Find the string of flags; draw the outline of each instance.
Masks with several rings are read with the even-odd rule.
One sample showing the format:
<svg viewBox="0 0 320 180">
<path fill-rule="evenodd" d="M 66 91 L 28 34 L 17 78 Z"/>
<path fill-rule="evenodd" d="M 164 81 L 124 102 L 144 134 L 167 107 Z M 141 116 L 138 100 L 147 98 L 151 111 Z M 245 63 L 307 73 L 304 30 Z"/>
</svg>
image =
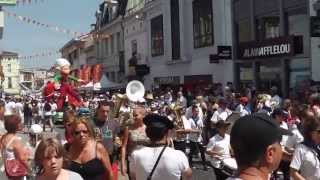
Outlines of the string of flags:
<svg viewBox="0 0 320 180">
<path fill-rule="evenodd" d="M 12 17 L 22 22 L 23 22 L 34 25 L 40 27 L 44 27 L 57 32 L 63 33 L 76 37 L 85 35 L 87 33 L 82 33 L 74 31 L 67 29 L 61 28 L 57 26 L 44 23 L 42 23 L 38 21 L 28 17 L 18 15 L 15 13 L 9 12 L 5 10 L 2 11 L 9 17 Z"/>
<path fill-rule="evenodd" d="M 28 60 L 41 58 L 45 57 L 49 57 L 54 56 L 60 54 L 60 52 L 58 51 L 54 51 L 50 52 L 47 52 L 37 53 L 33 55 L 25 56 L 18 56 L 18 59 L 21 60 Z"/>
<path fill-rule="evenodd" d="M 33 4 L 41 2 L 41 3 L 45 1 L 43 0 L 17 0 L 16 5 L 17 6 L 22 5 L 26 5 Z"/>
</svg>

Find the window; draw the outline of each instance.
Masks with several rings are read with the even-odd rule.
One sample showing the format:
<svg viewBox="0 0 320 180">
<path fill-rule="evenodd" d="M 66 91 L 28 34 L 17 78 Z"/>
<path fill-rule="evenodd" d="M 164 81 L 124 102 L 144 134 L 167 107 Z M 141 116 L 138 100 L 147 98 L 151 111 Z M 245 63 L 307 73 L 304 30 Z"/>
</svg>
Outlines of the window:
<svg viewBox="0 0 320 180">
<path fill-rule="evenodd" d="M 112 35 L 110 36 L 111 46 L 111 54 L 115 53 L 114 52 L 114 35 Z"/>
<path fill-rule="evenodd" d="M 256 36 L 257 34 L 257 40 L 262 40 L 270 38 L 275 38 L 280 36 L 280 20 L 278 16 L 272 16 L 268 17 L 264 17 L 260 19 L 257 19 L 257 27 L 256 32 L 257 30 Z"/>
<path fill-rule="evenodd" d="M 212 0 L 196 0 L 194 1 L 193 2 L 193 30 L 194 44 L 194 48 L 199 48 L 213 45 L 214 38 L 213 37 L 213 25 Z"/>
<path fill-rule="evenodd" d="M 7 64 L 7 72 L 9 72 L 9 74 L 12 70 L 11 67 L 12 69 L 11 64 Z"/>
<path fill-rule="evenodd" d="M 12 78 L 10 77 L 8 77 L 8 89 L 11 89 L 12 87 Z"/>
<path fill-rule="evenodd" d="M 180 59 L 180 26 L 179 17 L 180 19 L 179 12 L 179 0 L 171 0 L 171 34 L 172 52 L 172 59 L 175 60 Z"/>
<path fill-rule="evenodd" d="M 119 52 L 121 49 L 121 39 L 120 32 L 117 32 L 116 36 L 117 42 L 117 51 Z"/>
<path fill-rule="evenodd" d="M 133 55 L 137 54 L 137 40 L 132 40 L 131 44 L 132 54 Z"/>
<path fill-rule="evenodd" d="M 107 37 L 104 41 L 105 45 L 105 48 L 106 56 L 109 56 L 109 44 L 108 40 L 109 40 Z"/>
<path fill-rule="evenodd" d="M 151 20 L 151 54 L 154 58 L 154 56 L 159 56 L 164 54 L 164 50 L 163 33 L 163 16 L 161 15 L 156 17 L 152 19 Z"/>
</svg>

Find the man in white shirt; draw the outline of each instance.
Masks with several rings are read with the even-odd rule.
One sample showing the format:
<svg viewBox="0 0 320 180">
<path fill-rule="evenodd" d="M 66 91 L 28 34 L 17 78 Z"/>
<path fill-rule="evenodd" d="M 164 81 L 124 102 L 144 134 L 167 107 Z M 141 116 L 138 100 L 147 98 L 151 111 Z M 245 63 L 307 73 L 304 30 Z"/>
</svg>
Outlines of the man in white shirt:
<svg viewBox="0 0 320 180">
<path fill-rule="evenodd" d="M 16 113 L 15 104 L 15 103 L 11 98 L 7 96 L 5 99 L 6 102 L 5 107 L 5 114 L 7 115 L 11 115 L 15 113 Z"/>
<path fill-rule="evenodd" d="M 177 102 L 184 108 L 188 107 L 187 106 L 187 99 L 184 97 L 182 92 L 180 90 L 177 94 Z"/>
<path fill-rule="evenodd" d="M 220 120 L 221 120 L 225 121 L 232 113 L 232 111 L 227 108 L 227 103 L 225 99 L 224 98 L 220 98 L 218 103 L 219 107 L 214 113 L 211 118 L 211 122 L 214 124 L 215 124 Z"/>
<path fill-rule="evenodd" d="M 166 117 L 154 114 L 149 114 L 144 118 L 144 122 L 146 126 L 146 134 L 150 139 L 151 143 L 148 147 L 144 147 L 132 153 L 133 160 L 133 164 L 135 175 L 134 179 L 139 180 L 145 180 L 149 179 L 156 180 L 180 180 L 182 177 L 182 180 L 192 180 L 192 171 L 189 166 L 187 158 L 184 153 L 178 150 L 175 150 L 167 145 L 168 143 L 169 129 L 173 129 L 174 126 L 172 122 Z M 157 159 L 159 160 L 157 164 Z M 155 170 L 152 172 L 153 168 Z"/>
<path fill-rule="evenodd" d="M 282 99 L 278 94 L 278 88 L 275 86 L 274 85 L 271 89 L 271 95 L 272 97 L 270 101 L 271 101 L 271 105 L 275 108 L 277 108 L 281 107 L 282 103 Z"/>
</svg>

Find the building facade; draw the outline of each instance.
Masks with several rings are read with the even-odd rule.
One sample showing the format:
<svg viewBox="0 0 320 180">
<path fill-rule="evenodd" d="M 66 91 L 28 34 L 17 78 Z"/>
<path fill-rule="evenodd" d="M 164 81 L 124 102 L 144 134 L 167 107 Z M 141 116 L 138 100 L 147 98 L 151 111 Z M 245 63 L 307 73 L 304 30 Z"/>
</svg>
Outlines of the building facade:
<svg viewBox="0 0 320 180">
<path fill-rule="evenodd" d="M 98 63 L 103 65 L 103 72 L 111 81 L 116 82 L 121 82 L 125 81 L 124 66 L 124 59 L 123 30 L 124 28 L 122 16 L 121 16 L 119 11 L 120 9 L 120 3 L 112 3 L 105 1 L 100 4 L 98 12 L 96 14 L 96 21 L 94 33 L 98 35 L 98 37 L 95 42 Z"/>
<path fill-rule="evenodd" d="M 311 70 L 313 59 L 311 54 L 312 48 L 310 42 L 310 29 L 309 0 L 243 0 L 239 1 L 233 1 L 233 16 L 234 21 L 233 30 L 233 36 L 234 42 L 233 49 L 236 50 L 235 58 L 235 80 L 238 87 L 250 86 L 254 86 L 259 90 L 268 90 L 273 86 L 277 86 L 281 91 L 284 96 L 288 95 L 289 90 L 298 87 L 301 82 L 311 78 Z"/>
<path fill-rule="evenodd" d="M 218 0 L 169 0 L 165 1 L 157 0 L 149 0 L 133 1 L 128 0 L 127 13 L 125 20 L 125 51 L 126 67 L 130 66 L 129 59 L 130 61 L 135 53 L 137 64 L 146 64 L 150 69 L 150 73 L 143 77 L 147 90 L 164 85 L 183 85 L 192 86 L 196 84 L 206 84 L 215 82 L 219 82 L 225 84 L 233 81 L 233 63 L 231 56 L 222 60 L 219 58 L 214 58 L 221 52 L 218 52 L 219 47 L 231 49 L 232 43 L 231 12 L 231 0 L 222 1 Z M 127 68 L 126 72 L 128 75 L 129 71 Z"/>
<path fill-rule="evenodd" d="M 18 60 L 18 54 L 16 53 L 4 51 L 0 53 L 0 60 L 3 71 L 4 76 L 4 80 L 2 85 L 2 89 L 4 93 L 11 94 L 19 94 L 20 92 L 19 78 L 19 74 L 20 64 Z"/>
</svg>

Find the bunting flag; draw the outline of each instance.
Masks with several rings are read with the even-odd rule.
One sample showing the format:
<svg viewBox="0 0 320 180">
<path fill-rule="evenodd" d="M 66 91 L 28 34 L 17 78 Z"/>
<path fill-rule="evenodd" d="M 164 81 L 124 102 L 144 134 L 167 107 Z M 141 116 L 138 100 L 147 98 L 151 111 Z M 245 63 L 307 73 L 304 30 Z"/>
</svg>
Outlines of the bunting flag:
<svg viewBox="0 0 320 180">
<path fill-rule="evenodd" d="M 60 52 L 58 51 L 55 51 L 51 52 L 45 52 L 37 53 L 33 55 L 25 56 L 20 56 L 19 55 L 18 60 L 29 60 L 41 58 L 45 57 L 49 57 L 54 56 L 60 54 Z"/>
<path fill-rule="evenodd" d="M 91 80 L 91 66 L 87 65 L 83 65 L 82 73 L 81 78 L 83 80 L 86 82 L 92 81 Z"/>
<path fill-rule="evenodd" d="M 92 77 L 93 83 L 96 83 L 100 81 L 102 77 L 102 64 L 96 64 L 92 66 Z"/>
<path fill-rule="evenodd" d="M 17 0 L 16 5 L 16 6 L 20 6 L 34 4 L 41 2 L 42 3 L 45 1 L 43 0 Z"/>
<path fill-rule="evenodd" d="M 70 35 L 74 37 L 77 37 L 82 36 L 88 34 L 86 33 L 82 33 L 74 31 L 67 29 L 61 28 L 57 26 L 44 23 L 38 22 L 38 21 L 31 18 L 18 15 L 15 13 L 9 12 L 5 10 L 2 11 L 9 17 L 12 17 L 20 21 L 40 27 L 44 27 L 50 29 L 50 30 L 66 34 Z"/>
</svg>

